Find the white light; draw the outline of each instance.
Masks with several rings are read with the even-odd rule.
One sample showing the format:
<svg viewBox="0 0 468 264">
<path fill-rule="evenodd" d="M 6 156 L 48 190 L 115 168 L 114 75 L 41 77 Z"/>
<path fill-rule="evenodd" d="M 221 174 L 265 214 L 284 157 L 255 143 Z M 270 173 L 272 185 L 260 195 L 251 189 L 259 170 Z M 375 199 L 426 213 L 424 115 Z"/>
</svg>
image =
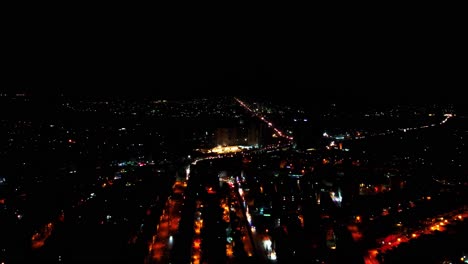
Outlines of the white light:
<svg viewBox="0 0 468 264">
<path fill-rule="evenodd" d="M 266 250 L 270 251 L 271 249 L 272 243 L 270 239 L 265 239 L 267 240 L 263 240 L 263 245 Z"/>
<path fill-rule="evenodd" d="M 272 253 L 271 251 L 270 258 L 272 260 L 276 260 L 277 259 L 276 254 L 276 253 L 274 250 Z"/>
</svg>

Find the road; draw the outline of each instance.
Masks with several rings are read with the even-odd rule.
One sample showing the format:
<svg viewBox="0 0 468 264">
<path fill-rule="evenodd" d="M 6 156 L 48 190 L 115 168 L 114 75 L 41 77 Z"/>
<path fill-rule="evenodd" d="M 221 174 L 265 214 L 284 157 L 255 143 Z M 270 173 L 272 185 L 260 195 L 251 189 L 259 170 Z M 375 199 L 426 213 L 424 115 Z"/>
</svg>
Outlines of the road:
<svg viewBox="0 0 468 264">
<path fill-rule="evenodd" d="M 251 232 L 251 228 L 249 224 L 243 201 L 239 193 L 236 185 L 231 188 L 231 198 L 236 201 L 234 207 L 237 217 L 239 217 L 241 225 L 242 239 L 244 247 L 244 250 L 249 257 L 253 256 L 256 252 Z"/>
<path fill-rule="evenodd" d="M 435 217 L 421 221 L 422 226 L 419 230 L 414 230 L 409 234 L 401 232 L 389 235 L 384 238 L 378 240 L 380 247 L 371 249 L 368 252 L 367 256 L 364 256 L 365 264 L 376 264 L 380 263 L 377 258 L 378 252 L 384 253 L 393 249 L 397 247 L 402 243 L 409 242 L 410 240 L 417 239 L 422 235 L 432 234 L 436 231 L 440 231 L 442 232 L 446 231 L 445 226 L 454 223 L 452 222 L 460 221 L 468 217 L 468 208 L 464 207 L 462 211 L 458 209 L 447 213 L 441 214 Z"/>
<path fill-rule="evenodd" d="M 167 200 L 157 228 L 157 230 L 149 247 L 150 253 L 145 263 L 170 263 L 170 254 L 173 244 L 173 236 L 177 231 L 179 227 L 179 223 L 181 216 L 181 210 L 184 203 L 184 191 L 186 187 L 186 182 L 180 180 L 175 182 L 172 188 L 173 193 Z"/>
<path fill-rule="evenodd" d="M 38 249 L 42 247 L 45 243 L 45 242 L 51 235 L 54 228 L 54 223 L 51 222 L 42 227 L 40 231 L 35 233 L 32 237 L 32 249 Z"/>
<path fill-rule="evenodd" d="M 257 258 L 260 263 L 274 263 L 276 259 L 276 254 L 271 246 L 271 240 L 268 234 L 263 233 L 256 231 L 252 218 L 250 214 L 248 206 L 245 199 L 245 193 L 242 188 L 239 187 L 238 182 L 236 186 L 237 190 L 236 191 L 239 203 L 242 207 L 242 211 L 243 215 L 246 219 L 247 229 L 251 244 L 253 240 L 253 249 Z"/>
<path fill-rule="evenodd" d="M 269 126 L 276 134 L 278 136 L 287 139 L 288 141 L 292 141 L 293 139 L 293 137 L 288 135 L 280 130 L 271 123 L 273 122 L 268 121 L 266 117 L 262 115 L 261 115 L 252 109 L 244 102 L 237 98 L 234 99 L 245 109 L 249 112 L 256 116 L 263 122 Z"/>
<path fill-rule="evenodd" d="M 365 139 L 366 137 L 379 136 L 385 136 L 402 132 L 406 133 L 407 132 L 413 131 L 435 127 L 438 125 L 444 125 L 449 119 L 454 117 L 454 115 L 450 114 L 446 114 L 444 119 L 441 121 L 437 123 L 427 124 L 429 125 L 424 125 L 416 127 L 398 128 L 391 130 L 389 130 L 374 134 L 362 135 L 351 138 L 349 139 L 354 140 Z"/>
<path fill-rule="evenodd" d="M 196 209 L 194 217 L 194 236 L 192 242 L 192 246 L 191 250 L 192 256 L 191 255 L 192 264 L 199 264 L 201 260 L 201 231 L 203 227 L 203 218 L 202 209 L 204 205 L 203 205 L 201 200 L 197 200 L 196 205 Z"/>
</svg>

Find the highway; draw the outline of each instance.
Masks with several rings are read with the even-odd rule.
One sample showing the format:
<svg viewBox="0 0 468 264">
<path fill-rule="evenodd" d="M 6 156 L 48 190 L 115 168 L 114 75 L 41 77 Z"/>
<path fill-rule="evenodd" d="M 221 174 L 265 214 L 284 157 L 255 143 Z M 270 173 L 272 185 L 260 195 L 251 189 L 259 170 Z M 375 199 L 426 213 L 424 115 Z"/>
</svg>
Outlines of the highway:
<svg viewBox="0 0 468 264">
<path fill-rule="evenodd" d="M 287 139 L 288 141 L 292 141 L 293 139 L 293 137 L 288 135 L 280 130 L 271 123 L 273 122 L 268 121 L 266 117 L 258 114 L 257 112 L 252 109 L 244 102 L 237 98 L 234 99 L 245 109 L 249 112 L 257 117 L 275 132 L 277 136 Z"/>
<path fill-rule="evenodd" d="M 365 139 L 366 137 L 379 136 L 383 136 L 404 132 L 404 133 L 413 131 L 425 129 L 433 127 L 435 127 L 438 125 L 444 125 L 449 119 L 454 117 L 454 115 L 450 114 L 446 114 L 444 119 L 441 121 L 437 123 L 427 124 L 429 125 L 424 125 L 416 127 L 398 128 L 397 128 L 393 130 L 389 130 L 374 134 L 362 135 L 361 135 L 351 138 L 351 140 L 356 139 L 354 140 Z"/>
</svg>

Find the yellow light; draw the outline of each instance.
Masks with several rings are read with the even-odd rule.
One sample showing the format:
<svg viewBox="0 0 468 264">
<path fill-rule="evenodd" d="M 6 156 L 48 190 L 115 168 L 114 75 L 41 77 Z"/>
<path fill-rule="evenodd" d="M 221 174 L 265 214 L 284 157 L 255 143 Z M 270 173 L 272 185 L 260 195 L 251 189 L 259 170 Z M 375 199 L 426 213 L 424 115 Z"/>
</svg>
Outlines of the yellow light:
<svg viewBox="0 0 468 264">
<path fill-rule="evenodd" d="M 417 236 L 414 232 L 412 235 L 413 239 L 414 238 Z"/>
<path fill-rule="evenodd" d="M 401 242 L 401 238 L 398 238 L 397 241 L 400 242 Z"/>
</svg>

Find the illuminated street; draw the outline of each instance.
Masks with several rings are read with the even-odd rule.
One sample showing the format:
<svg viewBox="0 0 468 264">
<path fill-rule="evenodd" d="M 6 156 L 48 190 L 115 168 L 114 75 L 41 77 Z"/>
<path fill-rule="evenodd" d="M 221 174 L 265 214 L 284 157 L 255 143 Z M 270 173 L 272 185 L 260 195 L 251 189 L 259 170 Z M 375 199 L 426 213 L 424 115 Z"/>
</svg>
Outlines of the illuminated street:
<svg viewBox="0 0 468 264">
<path fill-rule="evenodd" d="M 49 238 L 53 231 L 54 226 L 53 223 L 48 223 L 48 224 L 44 226 L 41 230 L 33 235 L 32 240 L 32 248 L 34 249 L 38 249 L 42 247 L 47 239 Z"/>
<path fill-rule="evenodd" d="M 442 232 L 446 231 L 446 226 L 455 223 L 462 221 L 468 217 L 468 210 L 465 206 L 461 212 L 461 210 L 457 210 L 443 214 L 421 222 L 422 225 L 420 229 L 414 230 L 410 233 L 397 233 L 389 235 L 386 237 L 379 240 L 380 247 L 378 248 L 370 249 L 367 256 L 364 256 L 365 262 L 367 264 L 376 264 L 380 263 L 377 257 L 378 254 L 393 250 L 399 246 L 403 243 L 407 243 L 413 240 L 417 239 L 422 235 L 432 235 L 435 231 Z"/>
<path fill-rule="evenodd" d="M 203 205 L 201 201 L 197 201 L 196 204 L 196 211 L 194 217 L 194 235 L 192 243 L 192 254 L 191 258 L 192 264 L 199 264 L 201 261 L 201 235 L 201 230 L 203 227 L 203 218 L 202 211 Z"/>
<path fill-rule="evenodd" d="M 173 236 L 177 231 L 179 227 L 180 215 L 180 210 L 184 203 L 184 198 L 183 193 L 187 183 L 177 180 L 173 187 L 173 195 L 167 200 L 165 208 L 161 216 L 156 235 L 154 235 L 153 240 L 150 246 L 150 255 L 147 260 L 147 263 L 169 263 L 170 259 L 170 254 L 173 244 Z"/>
<path fill-rule="evenodd" d="M 253 219 L 249 209 L 247 205 L 247 202 L 245 197 L 248 192 L 245 192 L 243 189 L 239 188 L 239 195 L 241 204 L 245 205 L 245 211 L 246 213 L 248 226 L 255 244 L 256 254 L 262 263 L 276 263 L 276 253 L 273 247 L 272 248 L 272 243 L 270 235 L 263 230 L 257 230 Z"/>
<path fill-rule="evenodd" d="M 234 208 L 237 217 L 239 217 L 240 221 L 242 241 L 244 246 L 244 249 L 248 257 L 254 256 L 255 252 L 254 243 L 251 238 L 251 226 L 249 222 L 249 215 L 247 207 L 244 207 L 245 205 L 242 194 L 241 195 L 238 189 L 236 192 L 235 188 L 231 188 L 231 196 L 235 202 Z"/>
<path fill-rule="evenodd" d="M 268 125 L 268 127 L 272 128 L 272 129 L 279 137 L 287 139 L 288 141 L 292 141 L 293 139 L 293 137 L 288 135 L 281 131 L 277 128 L 269 121 L 263 116 L 260 116 L 244 102 L 237 98 L 236 97 L 236 101 L 243 107 L 248 111 L 253 114 L 257 116 L 260 120 Z"/>
</svg>

